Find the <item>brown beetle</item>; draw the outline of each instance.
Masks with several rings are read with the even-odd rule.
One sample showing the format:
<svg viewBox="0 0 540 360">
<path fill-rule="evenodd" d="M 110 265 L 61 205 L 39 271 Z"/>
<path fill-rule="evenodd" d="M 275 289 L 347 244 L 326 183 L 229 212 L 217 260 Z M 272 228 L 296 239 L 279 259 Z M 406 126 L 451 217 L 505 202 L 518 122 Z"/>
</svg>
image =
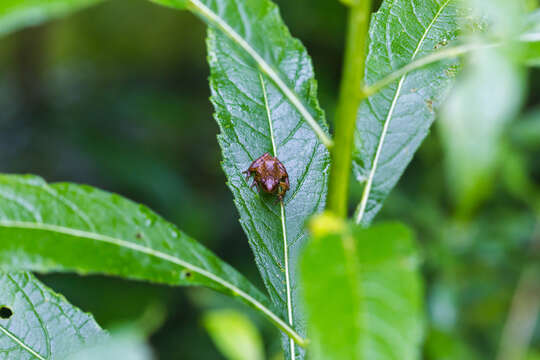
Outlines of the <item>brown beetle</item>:
<svg viewBox="0 0 540 360">
<path fill-rule="evenodd" d="M 288 174 L 284 165 L 277 158 L 272 156 L 268 153 L 265 153 L 254 161 L 247 170 L 242 173 L 247 175 L 246 181 L 250 176 L 254 177 L 251 187 L 256 186 L 264 191 L 268 193 L 275 193 L 280 202 L 282 201 L 285 194 L 290 187 Z"/>
</svg>

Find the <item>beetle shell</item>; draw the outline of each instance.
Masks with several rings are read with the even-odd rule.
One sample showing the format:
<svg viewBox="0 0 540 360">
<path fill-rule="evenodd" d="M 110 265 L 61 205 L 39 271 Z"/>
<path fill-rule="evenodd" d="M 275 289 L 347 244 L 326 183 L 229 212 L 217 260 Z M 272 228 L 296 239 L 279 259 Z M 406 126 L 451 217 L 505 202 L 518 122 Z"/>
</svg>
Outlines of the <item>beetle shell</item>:
<svg viewBox="0 0 540 360">
<path fill-rule="evenodd" d="M 288 174 L 285 167 L 278 158 L 273 156 L 268 153 L 266 153 L 254 160 L 247 170 L 242 173 L 247 175 L 246 180 L 253 175 L 253 182 L 251 187 L 257 186 L 261 190 L 267 193 L 276 194 L 279 201 L 281 201 L 290 187 Z"/>
</svg>

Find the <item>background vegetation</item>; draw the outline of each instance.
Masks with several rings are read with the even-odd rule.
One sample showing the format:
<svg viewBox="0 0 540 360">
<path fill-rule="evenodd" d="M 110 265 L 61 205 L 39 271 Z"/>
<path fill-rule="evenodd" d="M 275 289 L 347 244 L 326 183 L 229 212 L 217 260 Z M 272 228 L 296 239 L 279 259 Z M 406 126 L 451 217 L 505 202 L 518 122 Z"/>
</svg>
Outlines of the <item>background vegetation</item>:
<svg viewBox="0 0 540 360">
<path fill-rule="evenodd" d="M 215 137 L 218 129 L 212 118 L 207 77 L 204 24 L 187 12 L 176 12 L 139 0 L 115 0 L 87 9 L 72 16 L 12 34 L 0 41 L 0 173 L 37 173 L 49 181 L 67 181 L 90 184 L 148 205 L 212 250 L 263 289 L 245 237 L 237 220 L 238 216 L 219 164 L 221 156 Z M 526 75 L 529 88 L 524 111 L 531 120 L 519 119 L 504 133 L 502 159 L 493 178 L 486 179 L 482 186 L 467 194 L 474 206 L 456 207 L 445 161 L 445 152 L 436 125 L 387 201 L 378 219 L 401 219 L 414 229 L 422 247 L 429 326 L 425 348 L 426 359 L 495 359 L 514 295 L 520 280 L 538 284 L 538 273 L 524 276 L 524 271 L 539 263 L 540 228 L 538 224 L 540 205 L 540 116 L 531 115 L 540 104 L 540 70 L 534 68 Z M 217 293 L 197 288 L 170 288 L 95 276 L 82 279 L 74 275 L 48 275 L 39 278 L 84 311 L 90 311 L 103 328 L 131 322 L 142 324 L 152 333 L 151 344 L 160 359 L 223 359 L 203 326 L 204 315 L 211 309 L 245 307 Z M 332 120 L 342 63 L 345 9 L 338 1 L 316 0 L 277 1 L 285 22 L 294 35 L 302 40 L 312 57 L 319 84 L 320 102 Z M 278 331 L 260 316 L 249 313 L 261 331 L 268 356 L 280 354 Z M 531 360 L 540 357 L 540 326 L 537 320 L 532 342 Z M 351 205 L 359 203 L 362 188 L 353 184 Z M 527 297 L 540 297 L 538 289 Z"/>
</svg>

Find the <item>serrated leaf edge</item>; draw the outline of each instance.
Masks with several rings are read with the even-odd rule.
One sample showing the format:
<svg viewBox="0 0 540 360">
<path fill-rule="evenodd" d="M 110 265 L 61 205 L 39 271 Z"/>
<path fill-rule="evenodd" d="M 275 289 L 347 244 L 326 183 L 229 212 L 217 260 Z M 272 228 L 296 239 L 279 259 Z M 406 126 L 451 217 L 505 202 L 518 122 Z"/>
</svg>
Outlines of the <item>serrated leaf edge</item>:
<svg viewBox="0 0 540 360">
<path fill-rule="evenodd" d="M 381 154 L 385 139 L 393 113 L 401 92 L 402 87 L 407 76 L 405 73 L 400 79 L 391 105 L 387 115 L 383 129 L 372 165 L 362 196 L 361 201 L 356 211 L 355 221 L 358 225 L 362 221 L 370 194 L 373 181 L 380 155 Z M 426 28 L 410 60 L 412 62 L 418 54 L 429 32 L 444 10 L 453 0 L 448 0 L 442 4 L 440 8 L 434 16 L 434 18 Z"/>
<path fill-rule="evenodd" d="M 198 0 L 189 0 L 189 4 L 192 11 L 200 15 L 216 26 L 250 55 L 255 60 L 261 71 L 267 75 L 278 87 L 311 127 L 323 144 L 328 148 L 333 147 L 333 141 L 323 129 L 316 121 L 296 94 L 285 83 L 278 74 L 249 43 L 242 38 L 227 22 Z"/>
</svg>

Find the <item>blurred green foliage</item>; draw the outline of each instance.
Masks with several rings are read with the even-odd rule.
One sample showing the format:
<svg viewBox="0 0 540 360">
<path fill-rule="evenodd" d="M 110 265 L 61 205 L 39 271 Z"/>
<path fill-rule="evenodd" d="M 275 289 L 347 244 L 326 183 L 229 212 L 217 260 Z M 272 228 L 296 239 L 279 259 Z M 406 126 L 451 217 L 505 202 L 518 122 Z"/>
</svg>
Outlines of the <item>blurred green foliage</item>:
<svg viewBox="0 0 540 360">
<path fill-rule="evenodd" d="M 246 315 L 239 311 L 227 309 L 221 310 L 213 310 L 205 313 L 203 319 L 203 324 L 212 338 L 214 342 L 224 356 L 229 360 L 264 360 L 263 346 L 261 337 L 257 329 Z"/>
<path fill-rule="evenodd" d="M 204 48 L 205 26 L 189 13 L 172 11 L 140 0 L 113 0 L 59 21 L 18 32 L 0 41 L 0 172 L 38 173 L 50 181 L 66 180 L 94 185 L 145 203 L 220 255 L 256 283 L 261 284 L 220 166 L 220 154 L 216 139 L 217 127 L 212 119 Z M 524 268 L 540 261 L 538 249 L 531 251 L 532 242 L 539 237 L 540 184 L 540 71 L 534 68 L 527 74 L 529 86 L 524 113 L 502 131 L 501 159 L 487 185 L 492 189 L 488 198 L 466 216 L 458 216 L 446 179 L 443 149 L 435 127 L 390 197 L 377 220 L 400 219 L 412 227 L 421 241 L 427 287 L 427 307 L 430 328 L 425 343 L 425 359 L 482 359 L 495 358 L 514 292 Z M 44 281 L 83 310 L 92 312 L 104 328 L 120 322 L 154 319 L 152 345 L 159 359 L 223 359 L 199 321 L 206 310 L 240 306 L 225 297 L 202 289 L 175 289 L 107 278 L 56 275 L 43 277 Z M 332 120 L 341 69 L 345 10 L 338 1 L 316 0 L 277 1 L 292 33 L 303 41 L 313 59 L 323 108 Z M 263 334 L 268 359 L 280 351 L 275 329 L 245 308 Z M 530 359 L 536 359 L 540 350 L 540 326 L 537 320 Z M 351 204 L 358 203 L 362 188 L 354 184 Z"/>
<path fill-rule="evenodd" d="M 311 342 L 311 360 L 340 359 L 397 359 L 408 360 L 419 359 L 424 334 L 422 281 L 419 269 L 419 256 L 412 231 L 402 224 L 389 222 L 377 224 L 368 228 L 344 223 L 339 224 L 340 220 L 327 213 L 311 219 L 309 226 L 313 235 L 311 240 L 306 246 L 300 261 L 305 307 L 308 318 L 309 333 Z"/>
</svg>

